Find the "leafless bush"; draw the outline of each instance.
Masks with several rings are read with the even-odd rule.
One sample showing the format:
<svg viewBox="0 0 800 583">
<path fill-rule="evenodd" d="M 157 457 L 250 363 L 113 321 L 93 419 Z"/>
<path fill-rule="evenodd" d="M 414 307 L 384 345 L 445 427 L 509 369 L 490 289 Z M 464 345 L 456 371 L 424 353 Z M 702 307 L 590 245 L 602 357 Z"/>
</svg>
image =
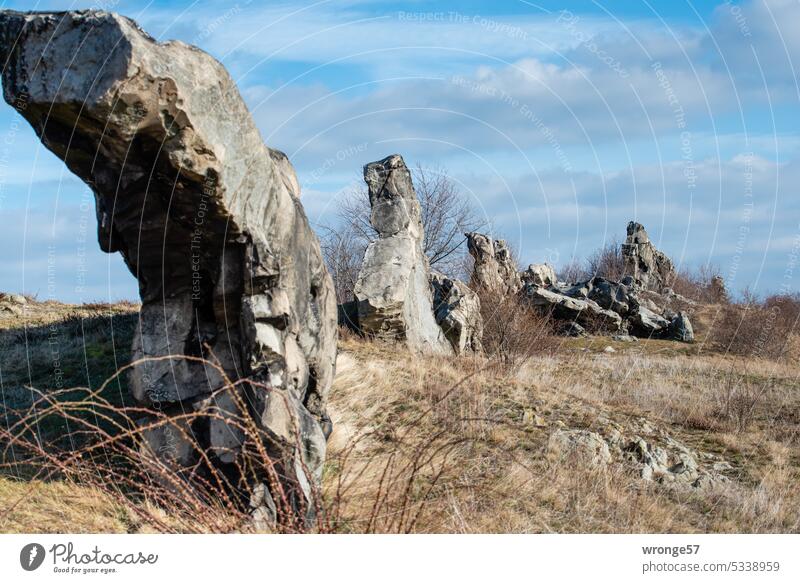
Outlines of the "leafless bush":
<svg viewBox="0 0 800 583">
<path fill-rule="evenodd" d="M 145 361 L 141 360 L 121 368 L 98 389 L 79 388 L 42 392 L 30 389 L 33 397 L 31 407 L 0 410 L 7 423 L 0 430 L 0 473 L 30 480 L 65 480 L 107 495 L 141 524 L 160 532 L 228 532 L 254 530 L 249 505 L 254 489 L 267 485 L 275 503 L 276 521 L 272 527 L 279 532 L 328 531 L 321 496 L 315 490 L 311 509 L 297 492 L 298 485 L 282 469 L 294 461 L 294 445 L 280 442 L 258 427 L 247 408 L 245 392 L 252 389 L 270 391 L 270 387 L 247 380 L 229 381 L 211 396 L 218 399 L 224 392 L 231 396 L 241 414 L 237 415 L 215 409 L 166 413 L 162 410 L 114 404 L 104 396 L 106 390 L 124 371 Z M 242 435 L 241 453 L 229 467 L 221 468 L 195 436 L 194 429 L 213 420 L 221 421 Z M 166 451 L 153 452 L 145 435 L 166 428 L 175 444 Z M 188 466 L 178 462 L 171 450 L 189 450 L 192 461 Z M 199 358 L 176 356 L 159 358 L 189 358 L 214 368 L 224 377 L 224 371 L 215 363 Z M 306 516 L 316 516 L 314 524 L 307 524 Z"/>
<path fill-rule="evenodd" d="M 722 305 L 709 331 L 708 339 L 719 348 L 731 354 L 759 358 L 782 359 L 791 353 L 793 345 L 792 339 L 796 336 L 798 323 L 800 319 L 800 294 L 782 294 L 770 296 L 762 301 L 746 290 L 741 301 Z"/>
<path fill-rule="evenodd" d="M 758 382 L 750 378 L 745 370 L 743 375 L 732 370 L 726 376 L 719 392 L 716 396 L 716 407 L 715 414 L 721 420 L 730 424 L 736 432 L 743 432 L 754 422 L 756 415 L 762 404 L 769 388 L 768 383 L 763 381 Z"/>
<path fill-rule="evenodd" d="M 586 261 L 586 270 L 590 277 L 602 277 L 610 280 L 617 281 L 621 280 L 625 274 L 625 269 L 624 258 L 621 251 L 621 244 L 617 238 L 613 237 L 610 241 L 598 249 L 589 256 Z"/>
<path fill-rule="evenodd" d="M 572 259 L 558 270 L 558 280 L 568 283 L 574 283 L 587 280 L 591 277 L 591 275 L 585 266 L 581 262 L 576 259 Z"/>
<path fill-rule="evenodd" d="M 697 302 L 714 304 L 721 303 L 727 303 L 728 299 L 718 267 L 711 265 L 702 265 L 695 271 L 685 268 L 679 271 L 671 284 L 672 289 L 677 293 L 687 298 Z"/>
<path fill-rule="evenodd" d="M 507 364 L 520 364 L 531 355 L 551 348 L 555 345 L 554 332 L 554 324 L 550 314 L 528 304 L 519 295 L 501 290 L 493 290 L 482 288 L 477 290 L 481 303 L 481 309 L 484 325 L 483 346 L 487 355 Z"/>
<path fill-rule="evenodd" d="M 424 250 L 432 268 L 451 276 L 463 276 L 467 255 L 463 233 L 480 229 L 485 224 L 467 197 L 462 194 L 444 169 L 418 165 L 412 171 L 415 190 L 420 201 L 424 234 Z M 376 237 L 376 233 L 370 223 L 370 203 L 366 187 L 362 186 L 353 190 L 342 199 L 336 212 L 336 225 L 323 227 L 321 236 L 323 253 L 334 280 L 339 303 L 351 300 L 353 290 L 365 251 L 370 241 Z"/>
</svg>

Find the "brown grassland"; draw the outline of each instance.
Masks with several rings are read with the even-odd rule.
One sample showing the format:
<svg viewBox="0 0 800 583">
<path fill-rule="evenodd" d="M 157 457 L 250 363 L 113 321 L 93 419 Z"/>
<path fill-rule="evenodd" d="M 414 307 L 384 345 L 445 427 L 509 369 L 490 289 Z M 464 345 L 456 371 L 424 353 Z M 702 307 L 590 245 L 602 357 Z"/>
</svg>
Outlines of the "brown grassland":
<svg viewBox="0 0 800 583">
<path fill-rule="evenodd" d="M 327 532 L 528 532 L 800 532 L 800 390 L 793 342 L 779 357 L 735 354 L 714 335 L 726 317 L 719 306 L 706 306 L 694 315 L 697 340 L 692 344 L 652 340 L 613 342 L 607 337 L 537 339 L 536 350 L 516 359 L 420 357 L 397 347 L 341 333 L 336 377 L 328 405 L 334 423 L 320 498 L 324 519 L 315 529 Z M 0 315 L 1 375 L 4 413 L 32 400 L 32 387 L 44 393 L 65 386 L 98 388 L 127 358 L 137 305 L 70 306 L 30 301 L 23 313 Z M 207 502 L 176 510 L 159 498 L 129 494 L 79 472 L 26 473 L 19 464 L 10 464 L 0 473 L 0 532 L 182 532 L 241 531 L 249 528 L 243 517 Z M 644 480 L 630 461 L 615 454 L 608 465 L 590 464 L 577 457 L 554 456 L 547 443 L 552 433 L 560 429 L 586 429 L 605 436 L 612 431 L 680 442 L 711 463 L 719 463 L 724 478 L 702 489 Z M 124 381 L 107 384 L 107 402 L 125 402 Z M 59 349 L 60 378 L 53 376 L 53 337 Z M 3 457 L 10 455 L 12 443 L 0 443 Z"/>
</svg>

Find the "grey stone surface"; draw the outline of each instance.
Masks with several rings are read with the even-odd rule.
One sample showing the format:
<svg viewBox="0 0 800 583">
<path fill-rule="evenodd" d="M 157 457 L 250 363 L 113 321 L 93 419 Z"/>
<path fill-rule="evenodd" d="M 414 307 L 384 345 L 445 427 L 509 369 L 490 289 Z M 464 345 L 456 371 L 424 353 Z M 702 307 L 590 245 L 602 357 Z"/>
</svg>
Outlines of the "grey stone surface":
<svg viewBox="0 0 800 583">
<path fill-rule="evenodd" d="M 566 322 L 560 329 L 560 333 L 565 336 L 574 337 L 583 337 L 587 335 L 585 328 L 576 322 Z"/>
<path fill-rule="evenodd" d="M 585 430 L 576 430 L 558 429 L 550 435 L 547 448 L 549 454 L 558 459 L 575 459 L 589 465 L 606 466 L 612 459 L 611 453 L 607 443 L 599 434 Z"/>
<path fill-rule="evenodd" d="M 260 383 L 242 386 L 248 400 L 265 407 L 254 411 L 265 430 L 286 437 L 270 425 L 267 392 L 284 396 L 301 431 L 299 448 L 292 439 L 285 455 L 307 462 L 310 474 L 297 475 L 297 463 L 287 465 L 291 483 L 301 484 L 299 496 L 311 496 L 310 482 L 317 481 L 325 448 L 318 431 L 325 418 L 326 395 L 333 378 L 336 349 L 336 309 L 332 283 L 322 261 L 319 244 L 303 212 L 297 179 L 286 155 L 266 147 L 232 79 L 221 64 L 204 52 L 178 41 L 158 43 L 128 18 L 101 11 L 22 13 L 7 11 L 0 13 L 0 55 L 3 59 L 3 96 L 31 125 L 43 144 L 90 186 L 95 195 L 100 246 L 105 252 L 120 252 L 139 283 L 142 309 L 133 349 L 133 360 L 150 359 L 132 369 L 132 394 L 141 403 L 160 407 L 181 402 L 202 408 L 204 402 L 227 415 L 237 415 L 241 394 L 210 400 L 209 395 L 224 385 L 222 372 L 198 360 L 215 356 L 224 374 L 233 379 L 248 377 Z M 196 437 L 226 464 L 238 455 L 236 439 L 214 425 Z"/>
<path fill-rule="evenodd" d="M 624 259 L 626 274 L 631 276 L 642 288 L 658 292 L 671 285 L 675 277 L 675 271 L 671 260 L 651 243 L 648 235 L 643 225 L 632 221 L 627 225 L 627 238 L 621 249 Z"/>
<path fill-rule="evenodd" d="M 522 282 L 527 285 L 533 285 L 541 287 L 549 287 L 557 284 L 558 282 L 554 268 L 546 262 L 542 264 L 530 264 L 526 270 L 521 275 Z"/>
<path fill-rule="evenodd" d="M 354 292 L 357 303 L 358 325 L 363 334 L 383 339 L 400 341 L 416 352 L 452 354 L 453 350 L 434 317 L 432 294 L 429 279 L 430 268 L 423 249 L 423 230 L 420 205 L 414 189 L 410 173 L 401 156 L 393 155 L 364 167 L 364 177 L 368 187 L 371 210 L 370 222 L 378 234 L 378 238 L 370 243 L 366 251 Z"/>
<path fill-rule="evenodd" d="M 515 262 L 507 243 L 503 240 L 495 240 L 488 236 L 483 234 L 473 232 L 466 234 L 468 245 L 468 250 L 474 261 L 474 267 L 469 286 L 473 289 L 484 289 L 504 293 L 517 293 L 523 285 Z"/>
<path fill-rule="evenodd" d="M 462 282 L 433 270 L 430 275 L 430 281 L 433 292 L 433 302 L 434 314 L 437 322 L 456 353 L 461 354 L 472 351 L 479 353 L 482 349 L 483 323 L 480 300 L 477 294 Z"/>
<path fill-rule="evenodd" d="M 582 300 L 542 288 L 532 286 L 528 286 L 525 291 L 525 296 L 532 305 L 545 309 L 551 312 L 555 318 L 575 321 L 586 327 L 596 329 L 601 328 L 611 331 L 618 331 L 622 324 L 622 318 L 615 312 L 604 309 L 592 300 Z"/>
<path fill-rule="evenodd" d="M 713 301 L 724 303 L 730 302 L 725 282 L 723 276 L 716 275 L 712 277 L 710 284 L 709 293 Z"/>
<path fill-rule="evenodd" d="M 672 339 L 684 342 L 694 342 L 694 334 L 691 322 L 687 313 L 682 311 L 674 315 L 669 325 L 668 332 L 669 337 Z"/>
</svg>

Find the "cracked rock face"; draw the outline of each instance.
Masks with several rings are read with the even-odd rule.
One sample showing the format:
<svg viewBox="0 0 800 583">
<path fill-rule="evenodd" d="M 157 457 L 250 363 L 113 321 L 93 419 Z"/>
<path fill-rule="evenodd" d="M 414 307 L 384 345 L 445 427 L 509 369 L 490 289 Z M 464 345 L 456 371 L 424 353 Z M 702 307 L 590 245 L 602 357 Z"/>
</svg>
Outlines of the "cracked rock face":
<svg viewBox="0 0 800 583">
<path fill-rule="evenodd" d="M 548 263 L 542 264 L 530 264 L 526 270 L 520 275 L 522 282 L 526 285 L 532 285 L 542 287 L 555 286 L 558 282 L 554 268 Z"/>
<path fill-rule="evenodd" d="M 226 416 L 243 414 L 236 403 L 248 402 L 262 429 L 273 438 L 271 445 L 299 505 L 308 507 L 311 485 L 318 480 L 325 449 L 326 394 L 333 377 L 336 349 L 336 307 L 331 280 L 322 262 L 319 246 L 302 209 L 297 178 L 286 156 L 266 147 L 233 81 L 220 63 L 204 52 L 180 42 L 157 43 L 129 19 L 106 12 L 19 13 L 7 11 L 0 14 L 0 51 L 5 67 L 3 71 L 4 99 L 29 121 L 41 141 L 91 187 L 95 196 L 101 249 L 121 253 L 139 283 L 142 306 L 132 359 L 174 356 L 137 365 L 130 376 L 133 395 L 141 403 L 163 410 L 219 411 L 203 428 L 191 428 L 196 437 L 224 466 L 240 457 L 241 434 L 226 423 Z M 223 374 L 231 379 L 253 379 L 234 394 L 217 391 L 225 385 Z M 285 430 L 289 417 L 300 430 L 301 448 Z M 202 362 L 213 354 L 221 370 Z M 176 463 L 193 456 L 183 447 Z M 153 435 L 153 446 L 164 436 Z"/>
<path fill-rule="evenodd" d="M 393 155 L 364 167 L 364 178 L 368 186 L 371 209 L 370 221 L 379 238 L 371 242 L 366 251 L 354 292 L 356 300 L 358 325 L 364 334 L 383 339 L 400 341 L 416 352 L 452 354 L 453 350 L 434 317 L 432 292 L 429 280 L 430 268 L 423 249 L 423 230 L 420 205 L 413 187 L 411 175 L 401 156 Z"/>
<path fill-rule="evenodd" d="M 522 282 L 510 250 L 505 240 L 495 240 L 486 235 L 474 232 L 465 234 L 468 245 L 468 250 L 475 262 L 470 284 L 473 289 L 484 289 L 506 293 L 515 293 L 521 289 Z"/>
<path fill-rule="evenodd" d="M 482 352 L 483 322 L 480 299 L 477 294 L 461 281 L 449 277 L 433 270 L 430 275 L 430 281 L 433 292 L 433 305 L 435 318 L 457 355 L 472 351 Z"/>
<path fill-rule="evenodd" d="M 558 429 L 549 436 L 547 450 L 550 455 L 558 459 L 568 458 L 573 456 L 590 465 L 604 466 L 610 462 L 612 458 L 608 445 L 598 433 L 585 430 L 570 430 Z"/>
<path fill-rule="evenodd" d="M 622 318 L 616 312 L 602 308 L 599 304 L 592 300 L 586 299 L 579 299 L 539 287 L 528 286 L 525 291 L 525 298 L 534 306 L 545 309 L 557 319 L 573 321 L 592 328 L 601 328 L 616 332 L 620 330 L 622 325 Z"/>
<path fill-rule="evenodd" d="M 671 319 L 669 327 L 669 334 L 672 339 L 684 342 L 694 342 L 694 333 L 693 328 L 687 313 L 683 311 L 678 313 Z"/>
<path fill-rule="evenodd" d="M 621 249 L 624 259 L 626 273 L 631 276 L 644 289 L 660 292 L 664 288 L 671 285 L 675 277 L 675 271 L 671 260 L 651 243 L 648 235 L 643 225 L 632 221 L 627 225 L 627 238 Z"/>
</svg>

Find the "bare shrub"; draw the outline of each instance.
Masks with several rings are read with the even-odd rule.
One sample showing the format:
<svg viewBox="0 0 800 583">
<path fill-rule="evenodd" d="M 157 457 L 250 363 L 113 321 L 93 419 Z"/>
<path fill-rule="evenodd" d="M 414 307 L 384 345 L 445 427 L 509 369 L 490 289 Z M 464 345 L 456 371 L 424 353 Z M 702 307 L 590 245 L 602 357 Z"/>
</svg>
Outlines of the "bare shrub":
<svg viewBox="0 0 800 583">
<path fill-rule="evenodd" d="M 621 249 L 621 244 L 617 238 L 613 237 L 610 241 L 592 253 L 586 260 L 586 271 L 590 277 L 602 277 L 614 281 L 619 281 L 625 276 L 625 264 Z"/>
<path fill-rule="evenodd" d="M 770 296 L 762 301 L 746 289 L 740 302 L 722 305 L 718 315 L 709 331 L 708 340 L 718 348 L 731 354 L 756 358 L 781 359 L 790 354 L 800 315 L 800 294 L 782 294 Z"/>
<path fill-rule="evenodd" d="M 702 265 L 696 271 L 685 268 L 679 271 L 671 284 L 672 289 L 677 293 L 689 299 L 697 302 L 713 304 L 729 302 L 724 287 L 719 284 L 723 281 L 718 267 L 713 265 Z"/>
<path fill-rule="evenodd" d="M 587 269 L 581 262 L 576 259 L 573 259 L 557 270 L 558 280 L 568 283 L 575 283 L 589 279 L 591 276 Z"/>
<path fill-rule="evenodd" d="M 283 468 L 294 461 L 294 445 L 280 442 L 259 427 L 247 412 L 248 390 L 274 390 L 264 384 L 246 380 L 230 381 L 212 394 L 211 399 L 230 394 L 241 415 L 211 408 L 205 411 L 186 410 L 176 415 L 138 406 L 116 405 L 105 397 L 106 390 L 126 370 L 143 363 L 144 359 L 122 367 L 97 389 L 79 388 L 42 392 L 31 389 L 32 401 L 29 407 L 17 408 L 3 407 L 0 413 L 7 422 L 0 429 L 0 473 L 30 480 L 45 481 L 60 480 L 80 485 L 105 496 L 127 511 L 141 525 L 159 532 L 229 532 L 252 531 L 256 524 L 251 519 L 250 501 L 256 490 L 267 485 L 275 503 L 276 520 L 269 528 L 278 532 L 328 531 L 321 495 L 315 488 L 309 507 Z M 230 466 L 222 470 L 195 436 L 192 428 L 208 424 L 212 420 L 221 421 L 243 436 L 241 452 Z M 155 454 L 146 440 L 147 433 L 166 429 L 175 445 Z M 158 358 L 190 359 L 215 369 L 225 378 L 225 372 L 215 362 L 182 355 Z M 178 463 L 170 453 L 172 449 L 190 452 L 193 462 L 188 466 Z M 306 523 L 306 516 L 316 516 L 313 524 Z M 295 427 L 296 438 L 299 444 L 299 430 Z"/>
<path fill-rule="evenodd" d="M 502 363 L 518 365 L 533 354 L 548 350 L 555 345 L 553 320 L 550 314 L 528 304 L 516 293 L 507 293 L 503 290 L 493 290 L 482 288 L 477 290 L 481 303 L 481 312 L 484 324 L 483 347 L 489 357 L 499 359 Z"/>
<path fill-rule="evenodd" d="M 366 250 L 366 245 L 361 237 L 354 236 L 352 228 L 335 229 L 330 227 L 322 227 L 320 237 L 323 258 L 333 279 L 336 296 L 337 304 L 342 304 L 354 300 L 353 293 L 360 269 L 364 254 Z"/>
<path fill-rule="evenodd" d="M 748 376 L 746 369 L 743 374 L 731 369 L 725 377 L 724 382 L 720 387 L 720 391 L 715 396 L 716 406 L 715 413 L 718 418 L 731 425 L 732 429 L 738 432 L 745 431 L 754 422 L 757 413 L 762 407 L 765 396 L 769 388 L 769 384 L 765 382 L 756 382 Z"/>
</svg>

